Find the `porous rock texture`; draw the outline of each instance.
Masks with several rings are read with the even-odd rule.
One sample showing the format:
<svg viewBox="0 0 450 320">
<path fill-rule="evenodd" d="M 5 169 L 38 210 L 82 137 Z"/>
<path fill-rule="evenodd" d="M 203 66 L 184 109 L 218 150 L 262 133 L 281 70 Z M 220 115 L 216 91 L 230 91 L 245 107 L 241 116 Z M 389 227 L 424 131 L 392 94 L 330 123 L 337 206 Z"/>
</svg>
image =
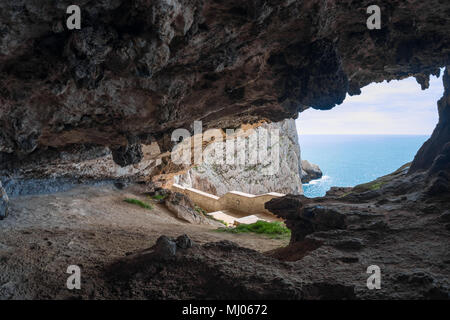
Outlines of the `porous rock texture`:
<svg viewBox="0 0 450 320">
<path fill-rule="evenodd" d="M 103 290 L 125 298 L 173 299 L 435 299 L 450 300 L 450 242 L 449 213 L 450 205 L 447 193 L 435 192 L 434 182 L 424 183 L 426 171 L 407 175 L 407 170 L 399 170 L 383 179 L 384 183 L 378 188 L 333 188 L 325 197 L 312 199 L 299 195 L 291 195 L 271 200 L 265 207 L 285 219 L 287 226 L 293 231 L 290 246 L 263 253 L 241 247 L 229 241 L 209 243 L 182 250 L 176 250 L 176 254 L 160 254 L 154 249 L 139 251 L 110 265 L 104 276 L 109 287 Z M 371 275 L 370 266 L 379 266 L 381 274 L 381 288 L 369 290 L 367 283 Z"/>
<path fill-rule="evenodd" d="M 183 127 L 190 129 L 194 120 L 202 120 L 206 128 L 236 128 L 242 123 L 266 119 L 277 121 L 296 116 L 298 112 L 308 107 L 328 109 L 343 101 L 346 93 L 359 94 L 362 87 L 372 82 L 415 76 L 423 88 L 427 88 L 429 75 L 439 73 L 439 68 L 449 64 L 450 4 L 441 0 L 404 2 L 399 0 L 380 3 L 382 15 L 382 30 L 369 30 L 366 25 L 368 0 L 320 1 L 301 1 L 285 0 L 263 1 L 166 0 L 100 1 L 80 0 L 78 4 L 83 12 L 81 30 L 67 30 L 65 26 L 69 1 L 51 1 L 5 0 L 0 5 L 0 28 L 2 35 L 0 42 L 0 148 L 2 164 L 33 153 L 44 154 L 49 150 L 62 150 L 73 145 L 102 145 L 131 152 L 131 155 L 114 157 L 123 165 L 137 161 L 140 153 L 135 141 L 147 142 L 152 139 L 159 141 L 163 152 L 171 149 L 170 135 L 173 129 Z M 439 145 L 446 130 L 439 130 L 433 138 Z"/>
<path fill-rule="evenodd" d="M 450 180 L 442 171 L 440 179 L 427 177 L 431 172 L 406 173 L 409 170 L 399 170 L 392 174 L 365 185 L 352 188 L 332 188 L 325 197 L 310 199 L 300 196 L 289 196 L 266 203 L 266 208 L 284 218 L 288 227 L 292 230 L 291 244 L 286 248 L 273 251 L 274 257 L 289 261 L 302 260 L 303 271 L 312 270 L 323 272 L 329 267 L 329 276 L 353 287 L 358 298 L 431 299 L 450 299 L 450 265 L 448 248 L 450 244 L 450 235 L 446 215 L 450 207 L 449 192 L 442 187 L 444 182 L 448 187 Z M 379 266 L 382 274 L 381 290 L 368 290 L 364 280 L 369 277 L 363 274 L 370 265 Z M 331 263 L 325 267 L 325 261 Z"/>
<path fill-rule="evenodd" d="M 242 248 L 230 241 L 225 240 L 191 247 L 186 249 L 178 249 L 174 255 L 166 254 L 162 256 L 155 248 L 143 250 L 118 261 L 107 268 L 105 275 L 107 285 L 103 292 L 112 292 L 110 284 L 114 283 L 114 293 L 125 298 L 158 299 L 284 299 L 288 300 L 301 299 L 355 299 L 355 294 L 352 287 L 336 282 L 323 282 L 303 273 L 301 266 L 277 260 L 250 249 Z M 182 284 L 183 290 L 178 290 Z"/>
<path fill-rule="evenodd" d="M 187 222 L 197 224 L 209 224 L 219 226 L 223 226 L 222 224 L 208 218 L 199 211 L 195 210 L 195 206 L 193 202 L 185 195 L 181 193 L 175 192 L 171 192 L 165 199 L 164 201 L 167 208 L 174 213 L 176 217 Z"/>
<path fill-rule="evenodd" d="M 264 124 L 255 129 L 253 134 L 245 138 L 246 153 L 245 158 L 245 164 L 238 161 L 237 157 L 233 164 L 202 163 L 201 165 L 195 166 L 185 173 L 175 177 L 175 182 L 184 186 L 198 189 L 221 197 L 229 191 L 237 191 L 257 195 L 272 192 L 291 194 L 303 194 L 302 182 L 300 174 L 302 170 L 299 143 L 295 120 L 288 119 L 280 122 Z M 273 141 L 268 135 L 266 151 L 267 157 L 250 162 L 249 152 L 258 152 L 260 144 L 250 147 L 249 139 L 263 139 L 262 129 L 266 132 L 275 134 L 279 137 Z M 226 153 L 226 146 L 217 146 Z"/>
</svg>

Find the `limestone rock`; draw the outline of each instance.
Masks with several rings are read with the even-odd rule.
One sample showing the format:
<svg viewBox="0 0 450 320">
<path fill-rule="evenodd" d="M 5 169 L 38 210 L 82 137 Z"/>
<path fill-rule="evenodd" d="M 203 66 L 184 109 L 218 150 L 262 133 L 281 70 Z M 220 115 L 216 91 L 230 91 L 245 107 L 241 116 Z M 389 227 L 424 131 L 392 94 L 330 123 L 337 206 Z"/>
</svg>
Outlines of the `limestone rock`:
<svg viewBox="0 0 450 320">
<path fill-rule="evenodd" d="M 136 138 L 131 138 L 133 139 L 129 139 L 127 146 L 123 146 L 116 148 L 112 148 L 112 152 L 113 160 L 118 164 L 123 167 L 130 165 L 139 163 L 143 157 L 142 147 L 140 143 Z"/>
<path fill-rule="evenodd" d="M 314 164 L 312 164 L 308 161 L 306 160 L 302 160 L 301 163 L 302 172 L 301 175 L 302 183 L 307 183 L 311 181 L 312 180 L 320 179 L 321 178 L 323 174 L 321 170 L 318 165 Z"/>
<path fill-rule="evenodd" d="M 190 223 L 197 224 L 203 224 L 208 223 L 210 219 L 207 219 L 203 214 L 199 213 L 195 210 L 195 206 L 193 202 L 189 198 L 189 197 L 181 193 L 174 192 L 165 198 L 165 203 L 166 207 L 175 214 L 176 217 Z"/>
<path fill-rule="evenodd" d="M 223 195 L 230 191 L 238 191 L 257 195 L 272 192 L 276 192 L 288 194 L 303 194 L 302 183 L 300 175 L 301 169 L 300 149 L 297 131 L 294 119 L 288 119 L 284 121 L 276 123 L 265 124 L 255 129 L 253 134 L 244 139 L 247 147 L 251 138 L 259 137 L 263 130 L 271 131 L 276 130 L 279 132 L 279 142 L 271 141 L 267 149 L 270 163 L 265 163 L 261 161 L 256 164 L 250 163 L 248 149 L 246 155 L 246 164 L 218 164 L 214 163 L 210 164 L 205 163 L 195 166 L 186 173 L 175 178 L 175 182 L 184 186 L 194 188 L 219 196 Z M 271 157 L 271 153 L 277 147 L 279 155 L 276 159 Z M 272 163 L 275 170 L 267 170 Z M 258 152 L 259 148 L 255 146 L 253 150 Z"/>
</svg>

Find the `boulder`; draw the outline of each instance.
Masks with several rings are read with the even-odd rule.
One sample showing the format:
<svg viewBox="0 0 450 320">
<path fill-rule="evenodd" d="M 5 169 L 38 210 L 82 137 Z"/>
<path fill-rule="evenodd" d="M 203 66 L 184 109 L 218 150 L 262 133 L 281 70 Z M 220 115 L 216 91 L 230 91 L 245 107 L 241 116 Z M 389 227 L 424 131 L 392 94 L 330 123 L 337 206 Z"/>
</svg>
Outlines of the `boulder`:
<svg viewBox="0 0 450 320">
<path fill-rule="evenodd" d="M 195 224 L 202 224 L 206 223 L 211 219 L 207 219 L 204 215 L 200 213 L 195 210 L 195 206 L 189 197 L 181 193 L 173 192 L 168 195 L 165 200 L 165 204 L 168 209 L 174 213 L 176 217 L 187 222 Z"/>
<path fill-rule="evenodd" d="M 168 237 L 163 235 L 164 236 L 159 237 L 154 247 L 154 251 L 159 257 L 164 258 L 170 258 L 175 256 L 176 255 L 177 245 L 173 240 Z"/>
<path fill-rule="evenodd" d="M 7 194 L 5 190 L 2 186 L 1 180 L 0 182 L 0 220 L 6 218 L 8 215 L 9 199 Z"/>
<path fill-rule="evenodd" d="M 194 242 L 185 234 L 176 238 L 176 239 L 168 237 L 164 235 L 160 236 L 157 240 L 155 245 L 153 247 L 154 253 L 159 257 L 164 259 L 168 259 L 176 256 L 177 249 L 188 249 L 194 246 Z"/>
<path fill-rule="evenodd" d="M 321 170 L 318 165 L 310 163 L 310 162 L 306 160 L 302 160 L 301 163 L 302 170 L 301 173 L 301 177 L 302 183 L 307 183 L 311 181 L 312 180 L 320 179 L 321 178 L 323 174 Z"/>
<path fill-rule="evenodd" d="M 345 214 L 334 208 L 314 204 L 314 200 L 302 196 L 288 195 L 284 197 L 273 199 L 265 203 L 265 208 L 271 212 L 284 219 L 286 225 L 291 231 L 291 243 L 304 240 L 307 235 L 320 231 L 337 230 L 342 230 L 347 228 L 347 220 Z"/>
<path fill-rule="evenodd" d="M 175 241 L 178 248 L 185 249 L 191 248 L 194 244 L 194 242 L 185 234 L 180 236 Z"/>
</svg>

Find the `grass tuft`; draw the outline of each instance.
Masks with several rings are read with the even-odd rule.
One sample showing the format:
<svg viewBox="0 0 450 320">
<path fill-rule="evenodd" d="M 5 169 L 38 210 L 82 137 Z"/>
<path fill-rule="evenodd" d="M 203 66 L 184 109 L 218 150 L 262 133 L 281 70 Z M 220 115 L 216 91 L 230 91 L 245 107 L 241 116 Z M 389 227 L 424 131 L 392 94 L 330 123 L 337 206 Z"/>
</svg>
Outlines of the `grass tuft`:
<svg viewBox="0 0 450 320">
<path fill-rule="evenodd" d="M 284 237 L 290 237 L 291 231 L 281 222 L 268 222 L 260 220 L 255 223 L 251 224 L 241 224 L 236 227 L 232 228 L 220 228 L 216 230 L 220 232 L 239 233 L 254 233 L 267 235 L 271 237 L 277 237 L 275 238 Z"/>
<path fill-rule="evenodd" d="M 156 200 L 160 201 L 158 200 L 162 200 L 166 198 L 166 195 L 156 194 L 157 195 L 153 195 L 152 198 L 152 199 Z"/>
<path fill-rule="evenodd" d="M 125 198 L 124 201 L 130 204 L 132 204 L 140 206 L 140 207 L 145 209 L 152 210 L 153 208 L 153 206 L 142 201 L 137 199 L 129 198 Z"/>
<path fill-rule="evenodd" d="M 371 191 L 375 191 L 380 189 L 387 183 L 391 181 L 398 176 L 406 174 L 411 164 L 412 163 L 407 163 L 392 173 L 389 174 L 378 178 L 376 180 L 366 183 L 358 185 L 353 188 L 352 192 L 362 193 L 363 192 Z"/>
<path fill-rule="evenodd" d="M 206 210 L 205 210 L 197 205 L 194 205 L 194 208 L 197 213 L 207 216 L 207 214 Z"/>
</svg>

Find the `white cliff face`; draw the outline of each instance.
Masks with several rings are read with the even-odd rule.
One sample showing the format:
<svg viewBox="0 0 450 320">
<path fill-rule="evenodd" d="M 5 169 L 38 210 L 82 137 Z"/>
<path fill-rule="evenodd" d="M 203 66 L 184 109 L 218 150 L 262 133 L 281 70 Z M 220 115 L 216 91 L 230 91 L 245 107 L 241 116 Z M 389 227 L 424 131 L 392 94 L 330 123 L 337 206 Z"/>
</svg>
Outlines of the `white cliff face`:
<svg viewBox="0 0 450 320">
<path fill-rule="evenodd" d="M 269 164 L 265 163 L 250 164 L 248 158 L 248 150 L 246 150 L 246 163 L 241 165 L 215 164 L 208 164 L 204 163 L 192 168 L 186 173 L 175 178 L 175 182 L 184 186 L 194 188 L 220 196 L 225 194 L 230 191 L 238 191 L 253 194 L 262 194 L 270 192 L 276 192 L 288 194 L 302 194 L 303 192 L 300 174 L 301 174 L 301 163 L 300 148 L 294 119 L 288 119 L 281 122 L 275 123 L 265 124 L 255 129 L 255 133 L 245 138 L 247 147 L 250 140 L 256 135 L 260 137 L 261 132 L 265 130 L 272 132 L 279 130 L 279 141 L 274 141 L 268 138 L 268 156 L 271 160 L 271 170 L 267 170 Z M 273 156 L 277 152 L 273 150 L 278 150 L 279 154 L 276 160 Z"/>
</svg>

